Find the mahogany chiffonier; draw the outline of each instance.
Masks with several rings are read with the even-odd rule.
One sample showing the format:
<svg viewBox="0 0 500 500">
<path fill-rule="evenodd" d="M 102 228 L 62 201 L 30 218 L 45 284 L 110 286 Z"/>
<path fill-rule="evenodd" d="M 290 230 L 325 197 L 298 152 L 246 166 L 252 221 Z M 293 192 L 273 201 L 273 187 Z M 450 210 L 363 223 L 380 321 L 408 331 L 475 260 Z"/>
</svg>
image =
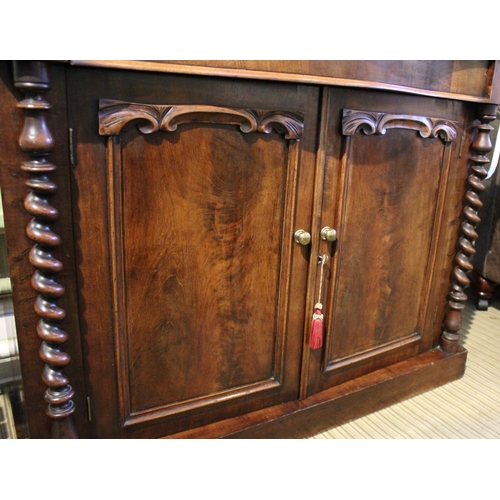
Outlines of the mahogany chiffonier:
<svg viewBox="0 0 500 500">
<path fill-rule="evenodd" d="M 475 242 L 481 193 L 488 168 L 492 125 L 500 98 L 497 61 L 4 61 L 0 63 L 0 171 L 8 249 L 30 437 L 131 438 L 271 438 L 306 437 L 461 377 L 467 354 L 460 342 L 461 316 Z"/>
</svg>

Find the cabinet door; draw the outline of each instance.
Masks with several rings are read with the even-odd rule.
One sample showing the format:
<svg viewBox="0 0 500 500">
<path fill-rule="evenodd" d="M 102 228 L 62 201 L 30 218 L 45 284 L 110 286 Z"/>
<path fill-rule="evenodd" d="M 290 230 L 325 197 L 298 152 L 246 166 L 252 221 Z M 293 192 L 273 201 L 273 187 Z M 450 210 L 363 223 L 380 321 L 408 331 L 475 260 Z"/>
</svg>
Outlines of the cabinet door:
<svg viewBox="0 0 500 500">
<path fill-rule="evenodd" d="M 74 217 L 78 231 L 80 303 L 87 369 L 86 379 L 96 437 L 152 437 L 166 435 L 283 402 L 298 397 L 308 261 L 307 251 L 292 240 L 297 228 L 309 230 L 315 161 L 315 144 L 318 98 L 316 89 L 309 87 L 196 77 L 72 68 L 68 78 L 70 121 L 74 146 Z"/>
<path fill-rule="evenodd" d="M 368 91 L 349 91 L 330 89 L 324 101 L 325 126 L 322 144 L 324 170 L 318 181 L 318 225 L 313 231 L 318 234 L 322 227 L 329 226 L 337 230 L 337 240 L 333 242 L 319 240 L 317 253 L 329 257 L 323 268 L 322 298 L 325 327 L 323 347 L 317 350 L 305 350 L 303 396 L 372 372 L 435 346 L 439 337 L 451 267 L 450 242 L 456 238 L 455 220 L 458 215 L 461 191 L 457 185 L 458 165 L 466 165 L 458 157 L 461 134 L 459 108 L 450 101 Z M 308 305 L 310 316 L 319 297 L 322 266 L 311 263 L 311 295 Z"/>
</svg>

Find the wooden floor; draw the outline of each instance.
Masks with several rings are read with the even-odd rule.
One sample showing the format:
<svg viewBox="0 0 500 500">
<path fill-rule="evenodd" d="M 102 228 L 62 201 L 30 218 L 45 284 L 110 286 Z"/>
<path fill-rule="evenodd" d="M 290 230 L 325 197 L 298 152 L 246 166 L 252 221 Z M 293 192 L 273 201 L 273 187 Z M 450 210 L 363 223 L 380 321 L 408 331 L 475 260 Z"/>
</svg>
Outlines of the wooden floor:
<svg viewBox="0 0 500 500">
<path fill-rule="evenodd" d="M 317 435 L 311 439 L 382 439 L 386 438 L 399 439 L 500 439 L 500 302 L 498 298 L 486 311 L 477 311 L 473 301 L 469 300 L 463 315 L 463 329 L 462 344 L 468 351 L 466 370 L 463 378 L 398 404 Z"/>
</svg>

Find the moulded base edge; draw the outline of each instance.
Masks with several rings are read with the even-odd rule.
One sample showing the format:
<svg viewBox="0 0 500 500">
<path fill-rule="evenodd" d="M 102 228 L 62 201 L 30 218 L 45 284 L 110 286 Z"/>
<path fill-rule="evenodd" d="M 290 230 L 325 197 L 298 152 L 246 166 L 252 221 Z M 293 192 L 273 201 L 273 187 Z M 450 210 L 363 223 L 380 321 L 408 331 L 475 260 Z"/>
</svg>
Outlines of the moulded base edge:
<svg viewBox="0 0 500 500">
<path fill-rule="evenodd" d="M 306 438 L 340 425 L 460 378 L 464 373 L 467 354 L 466 350 L 460 347 L 457 353 L 448 354 L 437 348 L 432 350 L 310 396 L 305 399 L 285 403 L 233 418 L 165 437 L 181 439 L 196 438 L 210 439 L 217 438 L 252 438 L 256 439 L 299 438 Z"/>
</svg>

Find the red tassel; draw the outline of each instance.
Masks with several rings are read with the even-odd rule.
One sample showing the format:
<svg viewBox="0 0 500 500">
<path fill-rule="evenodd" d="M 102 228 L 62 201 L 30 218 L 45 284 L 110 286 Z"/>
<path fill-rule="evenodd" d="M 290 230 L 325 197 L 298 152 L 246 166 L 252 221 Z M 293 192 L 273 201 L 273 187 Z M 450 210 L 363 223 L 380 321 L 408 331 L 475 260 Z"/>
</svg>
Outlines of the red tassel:
<svg viewBox="0 0 500 500">
<path fill-rule="evenodd" d="M 312 349 L 317 349 L 322 347 L 323 341 L 323 323 L 322 304 L 318 303 L 315 305 L 315 309 L 311 326 L 309 341 L 309 347 Z"/>
</svg>

